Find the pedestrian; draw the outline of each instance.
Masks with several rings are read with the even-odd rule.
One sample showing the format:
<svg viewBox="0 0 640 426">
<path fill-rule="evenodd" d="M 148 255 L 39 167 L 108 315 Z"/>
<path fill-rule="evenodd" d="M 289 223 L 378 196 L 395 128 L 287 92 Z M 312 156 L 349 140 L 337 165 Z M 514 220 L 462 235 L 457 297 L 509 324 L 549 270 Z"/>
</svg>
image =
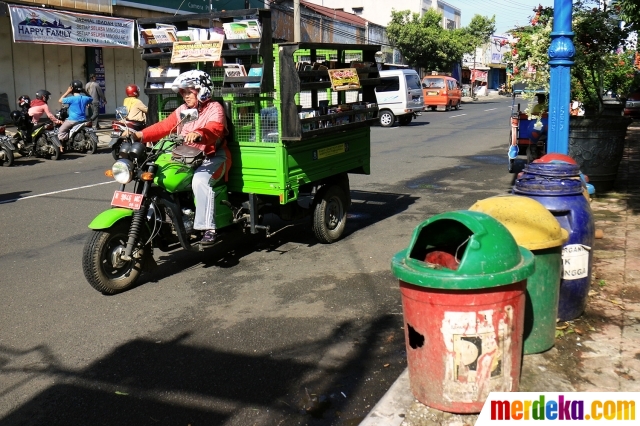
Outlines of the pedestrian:
<svg viewBox="0 0 640 426">
<path fill-rule="evenodd" d="M 83 88 L 83 83 L 78 80 L 74 80 L 64 94 L 60 97 L 59 102 L 68 105 L 68 118 L 63 122 L 58 131 L 58 137 L 61 142 L 66 141 L 69 135 L 69 131 L 77 122 L 86 121 L 86 111 L 87 107 L 92 101 L 92 97 L 89 96 Z"/>
<path fill-rule="evenodd" d="M 126 93 L 127 97 L 124 99 L 123 104 L 127 109 L 127 114 L 126 119 L 136 123 L 135 130 L 140 130 L 146 125 L 146 115 L 148 111 L 148 107 L 140 100 L 138 98 L 140 93 L 140 89 L 136 84 L 131 84 L 126 87 Z"/>
<path fill-rule="evenodd" d="M 31 103 L 31 107 L 29 108 L 28 113 L 31 116 L 33 124 L 37 124 L 42 116 L 46 114 L 47 117 L 55 124 L 61 124 L 62 122 L 55 117 L 50 111 L 48 107 L 47 103 L 51 94 L 50 92 L 44 89 L 42 89 L 37 91 L 35 95 L 36 99 Z"/>
<path fill-rule="evenodd" d="M 99 83 L 97 82 L 95 74 L 91 74 L 89 77 L 89 81 L 85 87 L 85 91 L 92 97 L 91 108 L 90 120 L 93 126 L 97 131 L 99 128 L 98 119 L 100 111 L 101 104 L 106 104 L 107 102 L 102 89 Z"/>
<path fill-rule="evenodd" d="M 165 119 L 142 130 L 130 133 L 134 139 L 144 142 L 153 142 L 159 140 L 177 128 L 177 133 L 184 138 L 184 144 L 202 150 L 206 158 L 196 170 L 193 176 L 192 185 L 196 207 L 194 229 L 201 230 L 203 234 L 200 245 L 212 245 L 217 240 L 216 225 L 216 196 L 215 183 L 222 179 L 227 180 L 229 167 L 231 166 L 231 155 L 226 144 L 226 137 L 228 133 L 224 108 L 219 102 L 211 100 L 213 85 L 208 74 L 200 70 L 192 70 L 180 74 L 173 83 L 172 90 L 182 96 L 185 103 L 180 106 Z M 183 124 L 180 121 L 180 112 L 190 108 L 198 108 L 199 116 L 195 121 Z"/>
</svg>

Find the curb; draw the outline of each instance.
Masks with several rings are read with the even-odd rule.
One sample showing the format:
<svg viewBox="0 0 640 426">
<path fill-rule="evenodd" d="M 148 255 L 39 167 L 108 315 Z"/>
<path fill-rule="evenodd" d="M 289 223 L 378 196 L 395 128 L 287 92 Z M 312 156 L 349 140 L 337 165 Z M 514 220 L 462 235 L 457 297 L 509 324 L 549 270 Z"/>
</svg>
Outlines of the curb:
<svg viewBox="0 0 640 426">
<path fill-rule="evenodd" d="M 392 385 L 389 389 L 359 425 L 362 426 L 400 426 L 405 418 L 405 414 L 415 399 L 410 389 L 408 368 L 405 369 Z"/>
</svg>

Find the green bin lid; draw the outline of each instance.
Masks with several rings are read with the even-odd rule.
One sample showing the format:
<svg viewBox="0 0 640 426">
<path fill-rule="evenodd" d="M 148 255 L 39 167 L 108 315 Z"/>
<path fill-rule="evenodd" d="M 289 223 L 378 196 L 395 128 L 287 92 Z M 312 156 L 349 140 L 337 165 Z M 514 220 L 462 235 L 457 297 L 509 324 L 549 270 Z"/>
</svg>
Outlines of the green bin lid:
<svg viewBox="0 0 640 426">
<path fill-rule="evenodd" d="M 534 255 L 526 248 L 518 246 L 508 229 L 498 221 L 485 213 L 464 210 L 439 214 L 421 223 L 414 231 L 409 247 L 399 252 L 392 258 L 391 267 L 394 276 L 409 284 L 438 289 L 472 290 L 512 284 L 528 278 L 534 271 Z M 445 266 L 426 262 L 425 255 L 432 251 L 445 251 L 455 258 L 457 269 L 451 269 Z"/>
</svg>

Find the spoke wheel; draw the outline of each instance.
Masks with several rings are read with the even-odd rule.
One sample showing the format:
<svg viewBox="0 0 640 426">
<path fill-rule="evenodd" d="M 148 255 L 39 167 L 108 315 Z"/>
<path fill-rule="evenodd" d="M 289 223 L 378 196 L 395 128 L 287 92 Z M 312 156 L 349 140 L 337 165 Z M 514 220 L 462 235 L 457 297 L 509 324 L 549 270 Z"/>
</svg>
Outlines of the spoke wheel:
<svg viewBox="0 0 640 426">
<path fill-rule="evenodd" d="M 140 275 L 144 258 L 126 261 L 122 259 L 125 249 L 128 236 L 130 220 L 121 220 L 110 228 L 104 230 L 92 231 L 84 247 L 82 260 L 84 276 L 92 287 L 104 294 L 115 294 L 127 290 L 133 286 Z M 149 256 L 146 252 L 143 256 Z"/>
<path fill-rule="evenodd" d="M 316 199 L 314 203 L 313 230 L 316 237 L 321 243 L 332 243 L 338 240 L 341 236 L 345 229 L 347 216 L 346 209 L 348 202 L 347 196 L 341 187 L 337 185 L 333 185 L 328 187 L 323 187 L 316 195 Z"/>
</svg>

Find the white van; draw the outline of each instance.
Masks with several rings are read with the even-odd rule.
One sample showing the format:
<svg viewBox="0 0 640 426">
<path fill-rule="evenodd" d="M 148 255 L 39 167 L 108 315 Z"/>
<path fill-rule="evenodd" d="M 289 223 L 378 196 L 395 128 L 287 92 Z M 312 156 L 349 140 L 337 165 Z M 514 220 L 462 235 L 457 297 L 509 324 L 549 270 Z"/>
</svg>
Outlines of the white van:
<svg viewBox="0 0 640 426">
<path fill-rule="evenodd" d="M 380 71 L 380 85 L 376 86 L 375 90 L 379 112 L 379 116 L 380 125 L 384 127 L 388 127 L 392 126 L 397 118 L 400 125 L 406 125 L 410 123 L 415 113 L 423 111 L 424 107 L 422 86 L 418 75 L 416 71 L 411 69 L 397 69 L 395 70 L 386 70 Z"/>
</svg>

